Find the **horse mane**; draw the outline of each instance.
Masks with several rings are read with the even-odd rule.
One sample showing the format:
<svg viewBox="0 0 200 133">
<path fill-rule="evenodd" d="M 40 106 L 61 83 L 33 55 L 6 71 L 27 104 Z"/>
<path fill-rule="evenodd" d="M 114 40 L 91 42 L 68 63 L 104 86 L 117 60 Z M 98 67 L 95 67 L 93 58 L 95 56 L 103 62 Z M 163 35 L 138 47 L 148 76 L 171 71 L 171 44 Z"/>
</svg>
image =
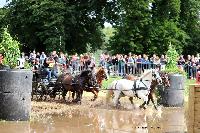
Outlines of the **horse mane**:
<svg viewBox="0 0 200 133">
<path fill-rule="evenodd" d="M 141 76 L 142 79 L 147 80 L 152 80 L 152 70 L 151 69 L 149 70 L 144 71 L 144 72 Z"/>
<path fill-rule="evenodd" d="M 99 67 L 96 71 L 96 74 L 99 74 L 100 72 L 104 72 L 104 68 L 103 67 Z"/>
</svg>

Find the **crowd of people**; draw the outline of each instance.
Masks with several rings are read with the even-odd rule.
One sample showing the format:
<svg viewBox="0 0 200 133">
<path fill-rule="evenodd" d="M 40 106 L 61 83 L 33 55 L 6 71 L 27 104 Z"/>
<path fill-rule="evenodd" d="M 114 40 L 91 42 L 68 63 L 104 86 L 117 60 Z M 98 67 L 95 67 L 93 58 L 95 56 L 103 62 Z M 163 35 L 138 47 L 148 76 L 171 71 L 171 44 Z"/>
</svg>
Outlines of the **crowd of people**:
<svg viewBox="0 0 200 133">
<path fill-rule="evenodd" d="M 138 75 L 140 75 L 144 69 L 152 69 L 159 68 L 160 70 L 164 70 L 167 62 L 167 56 L 165 55 L 157 56 L 159 55 L 153 54 L 151 57 L 145 54 L 141 55 L 131 54 L 133 53 L 128 53 L 127 55 L 119 54 L 114 55 L 110 55 L 107 53 L 102 53 L 99 58 L 100 59 L 95 59 L 94 55 L 92 54 L 84 53 L 86 54 L 79 54 L 81 55 L 75 54 L 70 56 L 61 52 L 57 53 L 56 51 L 52 51 L 48 56 L 45 52 L 38 53 L 40 52 L 32 51 L 29 56 L 22 53 L 21 59 L 20 57 L 18 67 L 23 69 L 25 61 L 27 61 L 31 63 L 33 72 L 37 71 L 41 68 L 43 68 L 47 74 L 50 80 L 52 76 L 57 77 L 63 70 L 70 69 L 72 73 L 78 73 L 86 69 L 94 69 L 96 65 L 97 66 L 102 66 L 108 69 L 108 73 L 113 75 L 122 76 L 129 74 Z M 192 55 L 187 55 L 186 59 L 182 54 L 178 60 L 177 58 L 177 63 L 178 67 L 187 73 L 189 79 L 196 79 L 196 72 L 199 71 L 200 61 L 200 57 L 198 53 L 196 56 Z"/>
<path fill-rule="evenodd" d="M 145 54 L 141 55 L 138 55 L 130 53 L 127 55 L 118 54 L 111 56 L 110 56 L 107 54 L 102 54 L 100 60 L 100 64 L 106 66 L 108 70 L 114 72 L 114 74 L 120 75 L 122 76 L 128 74 L 140 75 L 143 70 L 144 72 L 144 69 L 153 69 L 157 68 L 160 70 L 165 70 L 165 67 L 167 63 L 167 56 L 165 55 L 157 56 L 159 55 L 153 54 L 151 57 Z M 192 55 L 186 55 L 188 56 L 184 58 L 183 54 L 182 56 L 181 54 L 179 58 L 177 58 L 177 65 L 181 70 L 186 72 L 189 79 L 195 79 L 196 77 L 196 72 L 199 71 L 200 65 L 200 57 L 198 53 L 196 56 Z"/>
<path fill-rule="evenodd" d="M 67 55 L 62 52 L 58 53 L 55 51 L 53 51 L 47 55 L 45 52 L 41 52 L 41 53 L 33 51 L 33 52 L 30 53 L 30 55 L 26 56 L 25 57 L 23 53 L 23 56 L 19 59 L 19 63 L 18 67 L 23 69 L 24 67 L 24 62 L 28 61 L 32 66 L 32 71 L 36 73 L 42 69 L 47 75 L 49 81 L 52 77 L 58 78 L 58 77 L 63 71 L 70 70 L 71 73 L 76 73 L 74 74 L 81 72 L 82 70 L 89 69 L 89 68 L 92 69 L 95 67 L 95 60 L 92 54 L 86 54 L 78 56 L 78 54 L 73 54 L 75 55 L 69 56 Z"/>
</svg>

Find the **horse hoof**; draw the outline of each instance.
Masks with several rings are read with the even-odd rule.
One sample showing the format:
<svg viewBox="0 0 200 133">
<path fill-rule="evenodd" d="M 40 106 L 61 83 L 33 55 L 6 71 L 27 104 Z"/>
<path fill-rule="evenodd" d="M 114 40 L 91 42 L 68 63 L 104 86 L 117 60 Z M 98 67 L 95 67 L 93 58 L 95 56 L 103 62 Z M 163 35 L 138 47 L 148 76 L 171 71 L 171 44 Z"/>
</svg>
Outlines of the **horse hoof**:
<svg viewBox="0 0 200 133">
<path fill-rule="evenodd" d="M 140 106 L 139 105 L 140 109 L 144 109 L 145 111 L 146 107 L 144 106 Z"/>
</svg>

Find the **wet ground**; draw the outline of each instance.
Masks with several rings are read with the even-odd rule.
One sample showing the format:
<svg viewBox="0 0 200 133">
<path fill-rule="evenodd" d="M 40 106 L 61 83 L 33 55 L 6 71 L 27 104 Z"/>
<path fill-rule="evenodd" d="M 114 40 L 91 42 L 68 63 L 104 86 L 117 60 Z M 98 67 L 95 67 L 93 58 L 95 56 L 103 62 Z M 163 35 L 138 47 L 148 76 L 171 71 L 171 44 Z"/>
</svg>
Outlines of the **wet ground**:
<svg viewBox="0 0 200 133">
<path fill-rule="evenodd" d="M 10 122 L 0 121 L 0 133 L 161 133 L 165 132 L 170 133 L 182 133 L 187 132 L 187 128 L 186 124 L 188 119 L 185 114 L 185 108 L 171 108 L 160 107 L 156 110 L 150 105 L 146 110 L 142 110 L 138 108 L 139 105 L 136 100 L 135 106 L 132 106 L 128 100 L 128 98 L 122 98 L 121 102 L 122 106 L 118 109 L 114 108 L 111 104 L 106 104 L 105 101 L 104 93 L 102 93 L 99 98 L 94 103 L 89 100 L 93 97 L 90 95 L 84 96 L 83 101 L 81 105 L 66 103 L 58 103 L 54 101 L 42 102 L 32 102 L 32 111 L 31 118 L 30 122 Z"/>
</svg>

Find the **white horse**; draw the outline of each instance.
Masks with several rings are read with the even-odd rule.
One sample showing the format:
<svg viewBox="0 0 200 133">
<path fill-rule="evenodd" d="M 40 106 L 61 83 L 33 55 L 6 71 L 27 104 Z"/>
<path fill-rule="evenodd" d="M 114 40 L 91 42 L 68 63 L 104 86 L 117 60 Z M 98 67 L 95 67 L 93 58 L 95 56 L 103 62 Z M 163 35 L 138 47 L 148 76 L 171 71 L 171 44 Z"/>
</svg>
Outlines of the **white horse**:
<svg viewBox="0 0 200 133">
<path fill-rule="evenodd" d="M 145 102 L 139 107 L 141 108 L 145 108 L 145 104 L 146 105 L 148 100 L 148 96 L 150 92 L 150 90 L 151 84 L 153 80 L 158 80 L 160 83 L 162 80 L 158 72 L 154 70 L 149 70 L 145 72 L 140 78 L 133 81 L 125 79 L 116 80 L 112 82 L 108 89 L 107 94 L 107 101 L 106 99 L 107 103 L 113 94 L 113 100 L 114 106 L 116 106 L 121 103 L 119 101 L 120 97 L 125 96 L 123 95 L 130 97 L 135 97 L 135 96 L 143 100 Z"/>
</svg>

